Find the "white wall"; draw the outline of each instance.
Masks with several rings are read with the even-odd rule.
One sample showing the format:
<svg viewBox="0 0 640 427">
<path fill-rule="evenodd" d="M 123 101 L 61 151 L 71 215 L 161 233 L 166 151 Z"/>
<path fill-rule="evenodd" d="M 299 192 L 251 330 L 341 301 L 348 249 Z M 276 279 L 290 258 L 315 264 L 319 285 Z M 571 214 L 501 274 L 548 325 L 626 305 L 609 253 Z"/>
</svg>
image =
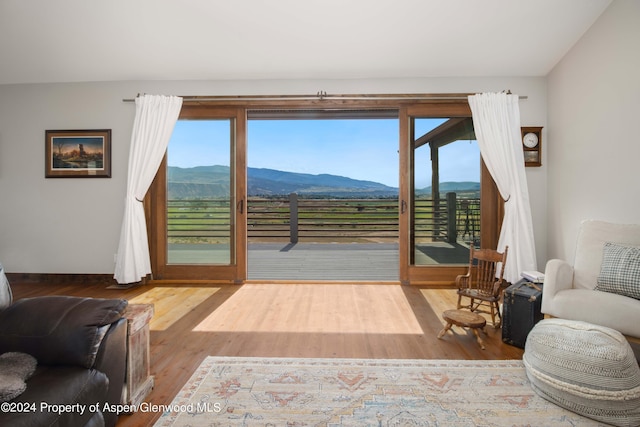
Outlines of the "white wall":
<svg viewBox="0 0 640 427">
<path fill-rule="evenodd" d="M 126 183 L 128 151 L 134 115 L 134 104 L 121 102 L 125 98 L 133 98 L 138 93 L 186 95 L 243 95 L 314 94 L 321 90 L 331 94 L 479 92 L 509 89 L 514 93 L 528 96 L 521 103 L 522 126 L 545 126 L 542 137 L 546 141 L 546 80 L 542 78 L 479 78 L 451 79 L 289 81 L 114 82 L 0 86 L 0 261 L 9 273 L 29 273 L 109 274 L 113 272 L 115 254 L 118 244 Z M 112 129 L 112 178 L 44 179 L 44 134 L 46 129 L 104 129 Z M 539 264 L 546 258 L 546 149 L 542 168 L 527 168 Z"/>
<path fill-rule="evenodd" d="M 613 1 L 598 20 L 553 70 L 548 76 L 548 198 L 548 226 L 547 237 L 549 257 L 573 260 L 579 223 L 585 219 L 597 219 L 623 223 L 640 223 L 640 137 L 638 133 L 640 118 L 640 1 Z"/>
</svg>

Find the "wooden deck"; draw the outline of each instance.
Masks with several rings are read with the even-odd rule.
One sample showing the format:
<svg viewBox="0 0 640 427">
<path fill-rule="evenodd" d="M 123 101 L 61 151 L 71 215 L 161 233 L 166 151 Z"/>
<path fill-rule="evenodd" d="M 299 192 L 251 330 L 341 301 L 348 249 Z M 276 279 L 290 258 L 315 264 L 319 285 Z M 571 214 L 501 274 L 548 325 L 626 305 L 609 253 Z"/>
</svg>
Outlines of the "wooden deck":
<svg viewBox="0 0 640 427">
<path fill-rule="evenodd" d="M 270 280 L 355 281 L 397 282 L 399 278 L 399 248 L 397 243 L 300 243 L 294 244 L 286 242 L 276 243 L 261 243 L 248 244 L 248 280 Z M 182 264 L 199 263 L 227 264 L 229 260 L 229 245 L 182 244 L 174 244 L 169 246 L 171 263 Z M 416 265 L 468 264 L 468 248 L 460 244 L 449 244 L 442 241 L 419 245 L 415 254 Z"/>
<path fill-rule="evenodd" d="M 248 250 L 248 280 L 311 280 L 372 281 L 388 281 L 397 282 L 399 278 L 398 244 L 383 244 L 331 243 L 327 244 L 309 243 L 288 244 L 272 243 L 262 243 L 258 244 L 250 244 Z"/>
</svg>

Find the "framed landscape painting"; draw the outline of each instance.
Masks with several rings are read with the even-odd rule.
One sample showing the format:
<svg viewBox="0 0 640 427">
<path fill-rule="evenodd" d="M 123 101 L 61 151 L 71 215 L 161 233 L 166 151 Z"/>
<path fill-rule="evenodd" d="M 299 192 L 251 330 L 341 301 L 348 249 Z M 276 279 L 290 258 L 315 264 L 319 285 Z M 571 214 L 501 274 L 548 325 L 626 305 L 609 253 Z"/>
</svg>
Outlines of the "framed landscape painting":
<svg viewBox="0 0 640 427">
<path fill-rule="evenodd" d="M 101 130 L 45 130 L 45 178 L 68 177 L 94 177 L 111 178 L 111 130 L 106 128 Z"/>
</svg>

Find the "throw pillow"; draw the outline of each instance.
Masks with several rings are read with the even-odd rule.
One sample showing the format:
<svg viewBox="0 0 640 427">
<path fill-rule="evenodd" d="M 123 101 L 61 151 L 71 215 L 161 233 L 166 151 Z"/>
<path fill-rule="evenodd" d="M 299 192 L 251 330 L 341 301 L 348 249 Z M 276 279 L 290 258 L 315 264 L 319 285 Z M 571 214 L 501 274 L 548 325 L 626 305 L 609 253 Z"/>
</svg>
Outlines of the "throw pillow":
<svg viewBox="0 0 640 427">
<path fill-rule="evenodd" d="M 12 302 L 12 293 L 10 285 L 6 276 L 3 268 L 0 263 L 0 309 L 3 309 L 9 306 Z"/>
<path fill-rule="evenodd" d="M 614 293 L 637 299 L 640 299 L 640 248 L 620 245 L 615 243 L 608 242 L 604 244 L 603 259 L 595 290 Z"/>
<path fill-rule="evenodd" d="M 0 402 L 6 402 L 11 400 L 23 393 L 26 389 L 26 380 L 31 377 L 35 370 L 37 365 L 37 360 L 28 354 L 19 352 L 9 352 L 0 355 Z"/>
</svg>

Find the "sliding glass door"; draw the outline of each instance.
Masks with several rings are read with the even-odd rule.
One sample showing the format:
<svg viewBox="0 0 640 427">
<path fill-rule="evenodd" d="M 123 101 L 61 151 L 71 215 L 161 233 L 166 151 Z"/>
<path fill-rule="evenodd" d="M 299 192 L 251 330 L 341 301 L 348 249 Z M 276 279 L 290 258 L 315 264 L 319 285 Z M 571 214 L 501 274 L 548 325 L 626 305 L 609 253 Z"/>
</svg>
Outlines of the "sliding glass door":
<svg viewBox="0 0 640 427">
<path fill-rule="evenodd" d="M 468 265 L 470 245 L 481 246 L 492 245 L 495 239 L 490 235 L 497 229 L 494 224 L 496 216 L 489 211 L 496 211 L 497 205 L 493 183 L 482 164 L 468 105 L 460 104 L 445 106 L 424 105 L 401 110 L 401 207 L 401 282 L 406 283 L 451 283 L 457 274 L 462 274 Z"/>
<path fill-rule="evenodd" d="M 239 146 L 244 144 L 244 116 L 242 110 L 228 109 L 207 110 L 206 115 L 198 108 L 184 107 L 169 144 L 165 161 L 156 179 L 158 185 L 154 186 L 158 192 L 153 201 L 159 209 L 154 210 L 156 222 L 159 228 L 155 234 L 157 249 L 155 253 L 155 277 L 160 279 L 227 280 L 239 281 L 243 279 L 246 261 L 245 250 L 244 191 L 243 174 L 236 173 L 240 166 L 244 170 L 243 157 L 236 155 Z"/>
<path fill-rule="evenodd" d="M 249 101 L 236 100 L 223 107 L 223 101 L 185 103 L 166 157 L 147 198 L 150 243 L 154 278 L 168 280 L 199 280 L 241 283 L 247 280 L 248 239 L 247 122 L 250 114 L 267 114 L 270 119 L 282 117 L 283 112 L 304 112 L 308 118 L 344 115 L 397 117 L 399 127 L 397 145 L 390 140 L 392 152 L 397 148 L 399 157 L 389 155 L 389 162 L 397 162 L 398 172 L 397 205 L 384 209 L 385 214 L 395 213 L 397 221 L 387 220 L 397 231 L 398 278 L 401 284 L 451 285 L 466 269 L 469 244 L 495 248 L 502 214 L 501 202 L 492 179 L 482 164 L 475 141 L 470 109 L 466 100 L 422 102 L 400 99 L 370 101 L 366 99 L 299 101 L 253 99 Z M 366 167 L 368 149 L 363 149 L 353 160 L 359 168 Z M 329 271 L 340 273 L 336 262 Z M 368 210 L 359 206 L 357 214 Z"/>
</svg>

